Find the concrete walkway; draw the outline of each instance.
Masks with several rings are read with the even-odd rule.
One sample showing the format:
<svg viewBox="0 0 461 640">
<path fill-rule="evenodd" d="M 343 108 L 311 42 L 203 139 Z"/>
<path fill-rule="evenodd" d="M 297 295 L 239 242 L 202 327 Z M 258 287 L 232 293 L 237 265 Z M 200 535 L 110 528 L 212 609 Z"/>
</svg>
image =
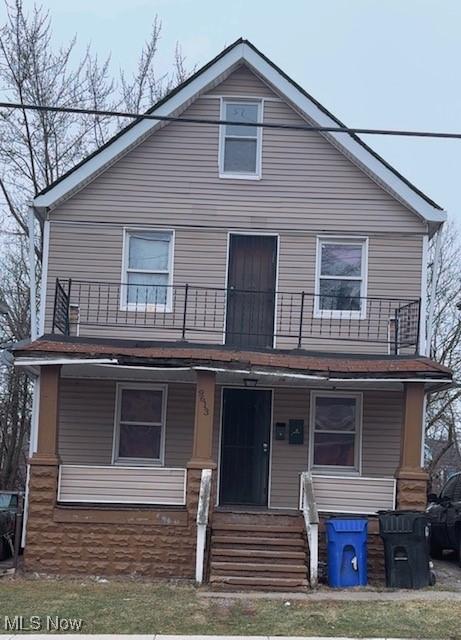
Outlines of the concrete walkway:
<svg viewBox="0 0 461 640">
<path fill-rule="evenodd" d="M 357 638 L 314 636 L 305 637 L 263 636 L 241 636 L 185 635 L 163 635 L 157 634 L 153 635 L 97 634 L 92 635 L 84 634 L 54 634 L 50 635 L 42 634 L 28 634 L 0 635 L 0 640 L 50 640 L 50 637 L 56 640 L 69 640 L 69 637 L 77 637 L 83 640 L 94 640 L 99 638 L 102 640 L 202 640 L 400 640 L 395 638 Z"/>
<path fill-rule="evenodd" d="M 320 590 L 311 592 L 303 593 L 296 592 L 292 593 L 262 592 L 225 592 L 197 591 L 199 597 L 215 599 L 258 600 L 262 599 L 290 601 L 319 602 L 345 601 L 354 602 L 373 602 L 432 601 L 461 601 L 461 591 L 449 591 L 432 589 L 426 590 L 370 591 L 350 589 L 336 591 L 332 590 L 324 591 Z"/>
</svg>

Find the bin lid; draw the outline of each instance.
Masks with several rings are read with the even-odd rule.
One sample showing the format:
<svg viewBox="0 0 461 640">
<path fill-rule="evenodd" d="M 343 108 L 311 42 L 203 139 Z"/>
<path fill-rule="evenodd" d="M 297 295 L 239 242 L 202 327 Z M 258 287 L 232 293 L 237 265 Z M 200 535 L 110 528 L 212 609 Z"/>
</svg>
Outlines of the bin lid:
<svg viewBox="0 0 461 640">
<path fill-rule="evenodd" d="M 354 519 L 350 518 L 346 519 L 338 518 L 331 518 L 325 522 L 326 528 L 330 527 L 337 532 L 362 532 L 367 530 L 368 520 L 363 518 L 358 518 Z"/>
<path fill-rule="evenodd" d="M 412 534 L 418 531 L 424 532 L 428 522 L 427 516 L 424 512 L 418 511 L 407 511 L 402 510 L 398 511 L 378 512 L 380 531 L 381 534 L 385 533 L 387 534 L 392 533 L 401 534 L 403 533 Z"/>
</svg>

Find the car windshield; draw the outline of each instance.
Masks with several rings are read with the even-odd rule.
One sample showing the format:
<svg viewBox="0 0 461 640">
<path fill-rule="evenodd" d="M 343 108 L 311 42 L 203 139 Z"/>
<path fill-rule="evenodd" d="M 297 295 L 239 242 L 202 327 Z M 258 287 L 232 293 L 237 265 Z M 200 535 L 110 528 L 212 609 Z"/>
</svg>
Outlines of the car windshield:
<svg viewBox="0 0 461 640">
<path fill-rule="evenodd" d="M 12 502 L 12 495 L 10 494 L 0 494 L 0 510 L 2 509 L 6 509 L 13 505 Z"/>
</svg>

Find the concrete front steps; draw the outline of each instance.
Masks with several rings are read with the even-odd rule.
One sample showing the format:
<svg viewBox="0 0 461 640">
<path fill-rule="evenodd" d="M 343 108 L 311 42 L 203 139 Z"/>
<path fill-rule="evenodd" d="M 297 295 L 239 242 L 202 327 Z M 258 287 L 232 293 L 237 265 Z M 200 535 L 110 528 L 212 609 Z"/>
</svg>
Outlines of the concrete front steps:
<svg viewBox="0 0 461 640">
<path fill-rule="evenodd" d="M 235 590 L 298 591 L 305 591 L 309 586 L 307 578 L 307 551 L 301 515 L 296 514 L 290 515 L 271 512 L 227 511 L 218 511 L 213 514 L 210 553 L 210 583 L 213 589 L 227 591 Z"/>
</svg>

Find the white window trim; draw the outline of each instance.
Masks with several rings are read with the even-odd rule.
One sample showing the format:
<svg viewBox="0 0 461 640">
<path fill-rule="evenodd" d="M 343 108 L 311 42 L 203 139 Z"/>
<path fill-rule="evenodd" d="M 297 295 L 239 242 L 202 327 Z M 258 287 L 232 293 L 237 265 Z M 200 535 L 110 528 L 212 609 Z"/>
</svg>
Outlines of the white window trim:
<svg viewBox="0 0 461 640">
<path fill-rule="evenodd" d="M 125 382 L 116 384 L 116 389 L 115 408 L 113 438 L 112 457 L 112 464 L 124 466 L 164 466 L 165 452 L 165 440 L 168 385 L 155 384 L 136 382 L 130 383 Z M 162 392 L 161 428 L 160 447 L 160 456 L 158 459 L 144 458 L 120 458 L 118 454 L 119 449 L 120 429 L 120 420 L 122 392 L 124 389 L 147 390 L 154 390 Z"/>
<path fill-rule="evenodd" d="M 309 442 L 308 467 L 313 473 L 342 475 L 345 474 L 362 476 L 362 441 L 363 419 L 363 392 L 357 392 L 316 391 L 311 391 L 310 396 L 309 421 Z M 315 409 L 317 397 L 333 397 L 352 398 L 356 400 L 356 425 L 355 438 L 354 467 L 332 465 L 314 465 L 314 449 L 315 427 Z M 333 431 L 326 431 L 326 433 L 332 433 Z M 346 433 L 342 430 L 341 433 Z"/>
<path fill-rule="evenodd" d="M 262 127 L 257 127 L 256 136 L 257 143 L 256 160 L 256 169 L 255 173 L 232 173 L 224 171 L 224 161 L 225 139 L 226 138 L 225 131 L 226 125 L 220 125 L 219 130 L 219 140 L 218 163 L 219 177 L 227 179 L 260 180 L 262 176 L 262 136 L 263 134 Z M 245 102 L 249 104 L 254 104 L 258 106 L 258 113 L 257 122 L 263 122 L 264 99 L 251 97 L 247 96 L 246 98 L 230 97 L 220 97 L 220 119 L 225 121 L 225 108 L 226 104 L 240 104 Z"/>
<path fill-rule="evenodd" d="M 368 237 L 362 236 L 318 236 L 316 247 L 315 281 L 314 312 L 314 318 L 351 319 L 357 319 L 361 320 L 366 318 L 367 305 L 366 300 L 362 300 L 360 311 L 336 310 L 324 310 L 320 309 L 320 278 L 333 279 L 356 280 L 361 282 L 360 295 L 361 298 L 366 298 L 367 294 L 368 276 Z M 361 267 L 362 273 L 361 277 L 353 276 L 321 276 L 321 254 L 322 246 L 326 244 L 362 244 L 362 262 Z"/>
<path fill-rule="evenodd" d="M 120 292 L 120 311 L 136 311 L 159 312 L 168 313 L 172 312 L 173 288 L 174 249 L 175 247 L 175 229 L 140 227 L 123 227 L 121 283 Z M 127 290 L 128 276 L 128 267 L 129 235 L 137 232 L 151 232 L 167 233 L 171 234 L 170 246 L 168 264 L 168 270 L 138 270 L 130 269 L 130 272 L 168 274 L 168 283 L 166 304 L 127 303 L 128 288 Z"/>
</svg>

